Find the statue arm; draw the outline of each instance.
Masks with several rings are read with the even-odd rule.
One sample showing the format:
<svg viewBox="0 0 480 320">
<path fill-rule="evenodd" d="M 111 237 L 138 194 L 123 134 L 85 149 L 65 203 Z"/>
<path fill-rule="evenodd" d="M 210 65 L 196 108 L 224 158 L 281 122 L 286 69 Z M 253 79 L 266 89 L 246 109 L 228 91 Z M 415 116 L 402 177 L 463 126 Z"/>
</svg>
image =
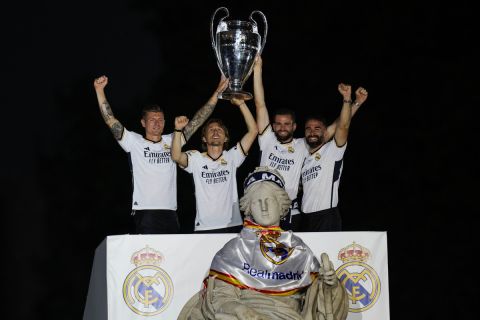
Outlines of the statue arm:
<svg viewBox="0 0 480 320">
<path fill-rule="evenodd" d="M 320 278 L 317 283 L 318 287 L 316 303 L 316 319 L 335 320 L 344 320 L 347 318 L 349 305 L 348 300 L 348 296 L 345 288 L 336 275 L 334 267 L 327 254 L 323 253 L 321 256 L 322 265 L 320 269 Z"/>
</svg>

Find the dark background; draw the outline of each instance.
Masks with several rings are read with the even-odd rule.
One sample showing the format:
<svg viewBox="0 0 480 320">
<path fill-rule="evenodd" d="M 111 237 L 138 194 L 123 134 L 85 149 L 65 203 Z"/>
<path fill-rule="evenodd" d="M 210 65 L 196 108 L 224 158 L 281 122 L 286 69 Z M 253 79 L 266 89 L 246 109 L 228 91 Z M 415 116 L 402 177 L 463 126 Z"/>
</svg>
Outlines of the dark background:
<svg viewBox="0 0 480 320">
<path fill-rule="evenodd" d="M 269 32 L 263 56 L 266 97 L 268 108 L 288 107 L 297 111 L 299 127 L 295 135 L 302 136 L 303 119 L 307 113 L 323 112 L 331 122 L 339 112 L 342 100 L 336 85 L 343 82 L 368 88 L 369 99 L 353 119 L 340 190 L 340 206 L 346 231 L 388 231 L 391 319 L 431 319 L 443 317 L 463 319 L 473 315 L 476 288 L 474 258 L 477 207 L 476 169 L 478 164 L 475 109 L 479 106 L 476 13 L 469 5 L 457 1 L 447 6 L 383 1 L 347 3 L 336 1 L 306 3 L 299 1 L 186 2 L 138 1 L 83 1 L 16 2 L 4 5 L 2 12 L 2 88 L 1 92 L 3 145 L 1 179 L 4 283 L 3 287 L 6 319 L 78 319 L 82 317 L 95 248 L 107 235 L 130 233 L 131 178 L 126 154 L 117 144 L 100 116 L 92 84 L 95 77 L 105 74 L 111 79 L 106 91 L 115 116 L 130 130 L 141 132 L 140 108 L 147 103 L 158 103 L 166 108 L 167 132 L 171 132 L 175 115 L 192 116 L 214 91 L 220 77 L 210 43 L 209 28 L 211 14 L 220 5 L 230 8 L 231 18 L 246 19 L 252 10 L 262 10 L 268 18 Z M 192 232 L 195 209 L 191 179 L 179 169 L 179 212 L 184 232 Z M 246 130 L 238 110 L 228 102 L 220 101 L 213 116 L 225 119 L 234 140 L 239 139 Z M 237 176 L 241 182 L 258 161 L 258 147 L 256 143 Z M 200 140 L 198 132 L 189 143 L 189 148 L 198 148 Z M 251 78 L 244 87 L 252 91 Z"/>
</svg>

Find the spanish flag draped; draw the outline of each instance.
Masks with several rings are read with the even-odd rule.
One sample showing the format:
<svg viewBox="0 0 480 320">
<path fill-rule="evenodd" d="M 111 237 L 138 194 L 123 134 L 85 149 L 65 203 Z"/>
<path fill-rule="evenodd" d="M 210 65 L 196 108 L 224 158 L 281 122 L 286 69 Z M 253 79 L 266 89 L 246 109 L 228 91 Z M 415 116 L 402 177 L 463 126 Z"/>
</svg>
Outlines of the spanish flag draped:
<svg viewBox="0 0 480 320">
<path fill-rule="evenodd" d="M 290 231 L 284 231 L 278 226 L 263 227 L 250 221 L 245 221 L 243 229 L 236 238 L 229 241 L 214 257 L 210 270 L 209 275 L 241 289 L 248 289 L 271 295 L 283 296 L 291 295 L 308 287 L 318 275 L 319 263 L 310 249 L 304 242 Z"/>
</svg>

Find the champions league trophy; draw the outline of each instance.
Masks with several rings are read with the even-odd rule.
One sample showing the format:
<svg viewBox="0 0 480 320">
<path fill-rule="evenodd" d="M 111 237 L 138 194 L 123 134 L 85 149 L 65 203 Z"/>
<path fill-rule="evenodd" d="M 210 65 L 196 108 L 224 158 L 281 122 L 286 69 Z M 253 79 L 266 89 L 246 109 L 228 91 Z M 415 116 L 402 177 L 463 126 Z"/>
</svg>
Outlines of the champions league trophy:
<svg viewBox="0 0 480 320">
<path fill-rule="evenodd" d="M 251 13 L 249 17 L 250 21 L 232 20 L 224 21 L 229 15 L 228 9 L 224 7 L 219 7 L 212 16 L 210 26 L 212 46 L 216 56 L 218 65 L 220 70 L 224 76 L 230 79 L 229 86 L 218 98 L 228 100 L 235 98 L 243 100 L 250 100 L 253 96 L 248 92 L 242 91 L 243 85 L 250 75 L 252 71 L 255 58 L 257 54 L 261 54 L 265 44 L 268 27 L 265 15 L 260 11 L 256 10 Z M 265 25 L 263 39 L 258 32 L 257 23 L 252 17 L 255 13 L 261 16 Z M 217 13 L 223 10 L 225 14 L 218 22 L 215 34 L 214 32 L 214 21 Z"/>
</svg>

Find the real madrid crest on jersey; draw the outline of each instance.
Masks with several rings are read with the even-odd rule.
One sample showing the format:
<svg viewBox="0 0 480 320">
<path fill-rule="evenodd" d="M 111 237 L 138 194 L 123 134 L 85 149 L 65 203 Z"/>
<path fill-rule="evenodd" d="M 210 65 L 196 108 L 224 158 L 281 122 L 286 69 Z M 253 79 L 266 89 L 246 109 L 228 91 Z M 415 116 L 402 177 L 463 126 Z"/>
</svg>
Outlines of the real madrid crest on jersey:
<svg viewBox="0 0 480 320">
<path fill-rule="evenodd" d="M 260 248 L 263 255 L 266 259 L 273 263 L 277 265 L 281 264 L 287 261 L 290 255 L 293 253 L 294 249 L 287 246 L 277 240 L 280 236 L 280 232 L 269 232 L 267 233 L 262 233 L 260 237 Z"/>
<path fill-rule="evenodd" d="M 321 156 L 319 153 L 316 153 L 315 156 L 315 160 L 318 161 L 320 160 Z"/>
<path fill-rule="evenodd" d="M 289 145 L 287 150 L 288 150 L 289 153 L 294 153 L 295 152 L 295 148 L 294 150 L 293 146 Z"/>
<path fill-rule="evenodd" d="M 168 274 L 162 269 L 159 266 L 164 259 L 160 252 L 146 246 L 146 247 L 134 253 L 131 258 L 131 262 L 137 267 L 130 272 L 124 282 L 123 289 L 123 295 L 125 302 L 131 310 L 137 314 L 144 316 L 153 316 L 162 312 L 168 308 L 173 296 L 173 284 Z"/>
<path fill-rule="evenodd" d="M 371 254 L 368 249 L 354 242 L 352 244 L 340 250 L 338 254 L 338 259 L 344 263 L 336 271 L 338 277 L 345 287 L 349 296 L 349 311 L 353 313 L 359 313 L 369 309 L 374 305 L 380 296 L 381 286 L 379 277 L 375 270 L 365 262 L 370 259 Z"/>
<path fill-rule="evenodd" d="M 171 148 L 170 147 L 169 145 L 165 143 L 163 146 L 163 148 L 167 150 Z"/>
</svg>

